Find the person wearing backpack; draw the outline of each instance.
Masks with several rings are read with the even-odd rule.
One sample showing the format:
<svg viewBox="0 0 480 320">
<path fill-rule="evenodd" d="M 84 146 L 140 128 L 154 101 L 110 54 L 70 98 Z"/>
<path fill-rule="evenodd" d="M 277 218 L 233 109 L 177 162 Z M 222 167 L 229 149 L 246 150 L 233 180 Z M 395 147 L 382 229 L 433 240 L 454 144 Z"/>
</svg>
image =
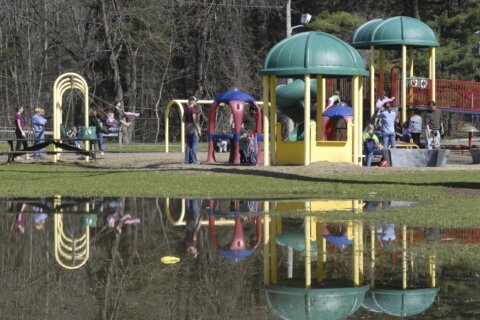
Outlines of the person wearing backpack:
<svg viewBox="0 0 480 320">
<path fill-rule="evenodd" d="M 363 139 L 364 150 L 366 166 L 370 167 L 371 165 L 372 160 L 373 156 L 373 153 L 379 143 L 379 139 L 378 138 L 374 132 L 374 126 L 372 123 L 368 125 L 367 130 L 364 134 Z"/>
</svg>

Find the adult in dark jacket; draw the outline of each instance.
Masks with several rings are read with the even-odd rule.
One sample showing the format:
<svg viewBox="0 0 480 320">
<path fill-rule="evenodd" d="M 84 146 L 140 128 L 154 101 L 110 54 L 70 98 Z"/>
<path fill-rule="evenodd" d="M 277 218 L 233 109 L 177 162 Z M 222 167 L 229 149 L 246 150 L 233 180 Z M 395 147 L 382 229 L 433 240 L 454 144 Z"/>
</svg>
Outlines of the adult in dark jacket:
<svg viewBox="0 0 480 320">
<path fill-rule="evenodd" d="M 104 157 L 104 134 L 103 130 L 104 126 L 99 116 L 98 112 L 94 109 L 90 109 L 89 114 L 89 125 L 95 127 L 96 129 L 96 134 L 98 141 L 98 147 L 100 151 L 100 156 Z"/>
</svg>

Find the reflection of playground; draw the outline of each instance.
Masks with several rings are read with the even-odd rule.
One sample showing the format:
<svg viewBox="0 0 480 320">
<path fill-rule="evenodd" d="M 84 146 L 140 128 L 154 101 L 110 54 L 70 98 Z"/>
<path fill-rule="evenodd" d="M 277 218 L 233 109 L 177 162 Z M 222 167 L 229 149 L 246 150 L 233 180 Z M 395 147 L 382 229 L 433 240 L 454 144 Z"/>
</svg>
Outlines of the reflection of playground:
<svg viewBox="0 0 480 320">
<path fill-rule="evenodd" d="M 242 260 L 254 254 L 261 243 L 262 233 L 262 222 L 263 202 L 255 200 L 214 200 L 212 199 L 208 201 L 208 218 L 204 218 L 200 211 L 199 225 L 209 225 L 209 238 L 212 245 L 220 255 L 230 260 L 235 261 Z M 172 213 L 170 199 L 166 197 L 165 206 L 167 216 L 171 224 L 175 226 L 186 226 L 188 222 L 188 216 L 186 208 L 186 199 L 180 199 L 180 208 L 178 208 L 177 218 L 174 218 L 175 213 Z M 233 233 L 231 241 L 224 245 L 218 238 L 217 227 L 227 227 L 231 228 L 233 225 Z"/>
<path fill-rule="evenodd" d="M 403 225 L 400 230 L 388 230 L 394 224 L 388 224 L 379 228 L 371 227 L 369 233 L 364 234 L 363 222 L 359 220 L 328 222 L 317 217 L 289 218 L 276 215 L 272 216 L 267 212 L 264 218 L 264 274 L 265 296 L 268 305 L 272 311 L 283 319 L 343 319 L 357 312 L 360 306 L 371 312 L 388 314 L 395 316 L 409 316 L 419 314 L 430 308 L 437 295 L 436 280 L 435 252 L 431 250 L 427 259 L 421 260 L 421 252 L 413 243 L 413 229 L 409 230 Z M 396 268 L 396 254 L 399 250 L 401 255 L 401 268 Z M 421 283 L 423 278 L 418 276 L 424 272 L 428 279 L 427 285 Z M 396 245 L 396 233 L 401 233 L 400 247 Z M 392 259 L 392 266 L 387 262 L 386 255 L 388 250 Z M 303 267 L 303 273 L 294 261 L 300 259 Z M 278 263 L 287 260 L 287 270 Z M 369 285 L 365 281 L 366 275 L 371 279 Z M 367 265 L 368 275 L 363 271 Z M 301 274 L 294 277 L 294 272 Z M 369 249 L 371 254 L 365 254 Z"/>
<path fill-rule="evenodd" d="M 92 223 L 88 216 L 83 217 L 85 222 L 83 227 L 83 235 L 74 238 L 66 234 L 64 228 L 64 217 L 63 210 L 61 205 L 62 201 L 61 196 L 56 196 L 54 200 L 54 233 L 55 257 L 58 264 L 64 268 L 69 270 L 78 269 L 85 265 L 90 256 L 90 227 Z M 89 214 L 90 205 L 87 201 L 84 205 L 84 212 Z"/>
<path fill-rule="evenodd" d="M 63 220 L 63 213 L 57 211 L 54 216 L 54 230 L 55 256 L 56 260 L 59 265 L 66 269 L 77 269 L 83 266 L 88 261 L 90 254 L 90 231 L 88 226 L 84 228 L 85 230 L 83 235 L 78 238 L 74 239 L 66 235 L 64 231 Z M 55 201 L 61 201 L 59 196 Z"/>
</svg>

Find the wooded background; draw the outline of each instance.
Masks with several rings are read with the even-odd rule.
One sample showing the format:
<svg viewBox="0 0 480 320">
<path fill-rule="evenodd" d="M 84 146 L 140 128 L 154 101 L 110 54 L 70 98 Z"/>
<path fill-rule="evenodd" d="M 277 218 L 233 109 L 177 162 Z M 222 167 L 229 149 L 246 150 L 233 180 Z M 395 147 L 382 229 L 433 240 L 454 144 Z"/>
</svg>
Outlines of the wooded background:
<svg viewBox="0 0 480 320">
<path fill-rule="evenodd" d="M 395 0 L 328 1 L 304 0 L 36 0 L 2 0 L 0 12 L 0 126 L 13 127 L 14 108 L 18 105 L 27 106 L 27 120 L 36 106 L 42 106 L 51 116 L 52 87 L 56 78 L 66 72 L 75 72 L 83 76 L 88 82 L 93 103 L 106 111 L 111 109 L 114 99 L 124 99 L 128 110 L 140 112 L 142 116 L 130 127 L 135 142 L 155 142 L 164 140 L 163 120 L 165 105 L 173 98 L 185 98 L 192 94 L 202 99 L 212 99 L 219 93 L 235 86 L 259 99 L 262 91 L 259 71 L 266 55 L 273 45 L 286 37 L 286 13 L 291 5 L 291 24 L 297 26 L 301 14 L 308 12 L 314 17 L 307 27 L 294 29 L 295 33 L 308 30 L 319 30 L 333 34 L 348 42 L 353 30 L 370 19 L 403 15 L 415 17 L 427 23 L 436 33 L 441 45 L 437 52 L 437 78 L 474 80 L 480 76 L 479 58 L 480 28 L 480 0 L 441 1 Z M 73 91 L 64 95 L 64 114 L 69 122 L 80 109 L 82 97 Z M 178 139 L 178 117 L 172 114 L 172 139 Z"/>
</svg>

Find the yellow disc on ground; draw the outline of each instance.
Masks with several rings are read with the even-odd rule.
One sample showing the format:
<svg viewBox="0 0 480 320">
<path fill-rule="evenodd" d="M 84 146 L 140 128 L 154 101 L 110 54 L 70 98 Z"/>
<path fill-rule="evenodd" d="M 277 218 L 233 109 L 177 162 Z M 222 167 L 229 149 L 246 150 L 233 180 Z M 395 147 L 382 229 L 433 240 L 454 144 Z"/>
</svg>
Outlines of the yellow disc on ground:
<svg viewBox="0 0 480 320">
<path fill-rule="evenodd" d="M 180 258 L 172 256 L 165 256 L 160 259 L 160 261 L 164 264 L 174 264 L 180 262 Z"/>
</svg>

